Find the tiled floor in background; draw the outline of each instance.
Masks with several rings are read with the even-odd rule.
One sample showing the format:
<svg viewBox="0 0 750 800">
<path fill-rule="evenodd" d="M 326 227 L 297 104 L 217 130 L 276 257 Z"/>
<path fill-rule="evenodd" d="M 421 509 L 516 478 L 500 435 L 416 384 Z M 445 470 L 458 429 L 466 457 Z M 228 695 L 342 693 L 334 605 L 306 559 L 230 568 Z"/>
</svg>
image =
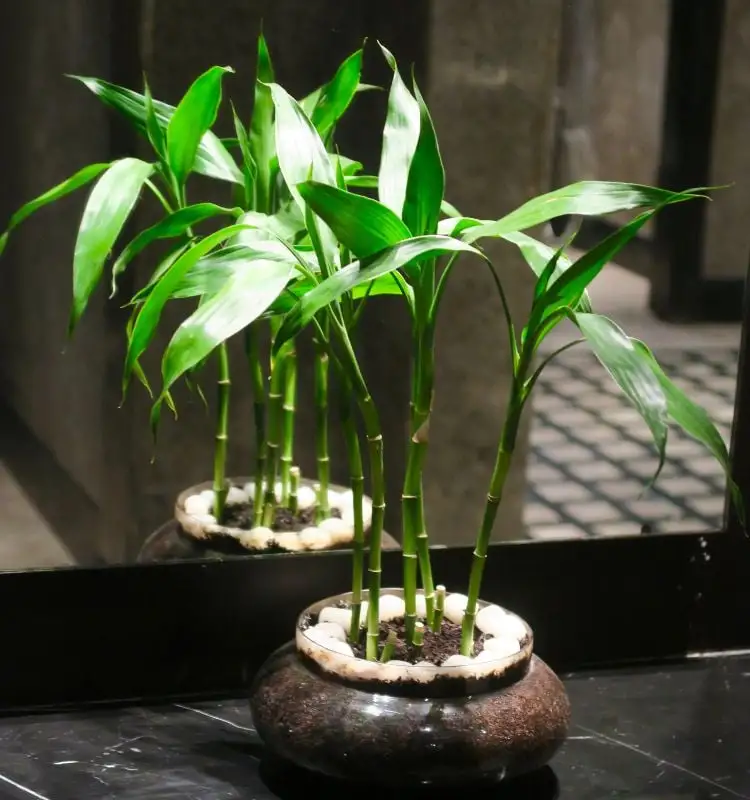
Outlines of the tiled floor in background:
<svg viewBox="0 0 750 800">
<path fill-rule="evenodd" d="M 537 540 L 638 534 L 644 531 L 663 532 L 714 530 L 721 526 L 724 503 L 724 480 L 719 466 L 700 445 L 675 428 L 670 430 L 666 464 L 655 488 L 643 491 L 657 464 L 648 428 L 584 345 L 566 351 L 545 369 L 535 390 L 528 467 L 528 495 L 524 518 L 528 534 Z M 733 411 L 740 325 L 676 326 L 659 322 L 646 311 L 648 282 L 613 265 L 593 285 L 591 293 L 595 310 L 619 321 L 627 332 L 650 343 L 666 372 L 709 412 L 728 442 Z M 561 345 L 573 332 L 562 327 L 544 342 L 547 353 Z"/>
</svg>

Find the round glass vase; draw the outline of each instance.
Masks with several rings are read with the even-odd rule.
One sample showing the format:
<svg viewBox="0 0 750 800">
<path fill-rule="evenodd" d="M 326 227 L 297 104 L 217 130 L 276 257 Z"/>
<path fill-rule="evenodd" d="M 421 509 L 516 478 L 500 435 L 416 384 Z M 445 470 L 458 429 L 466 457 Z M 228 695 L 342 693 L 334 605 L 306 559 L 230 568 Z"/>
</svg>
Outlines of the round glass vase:
<svg viewBox="0 0 750 800">
<path fill-rule="evenodd" d="M 532 629 L 513 614 L 525 633 L 516 654 L 460 666 L 383 665 L 330 650 L 306 633 L 325 607 L 346 608 L 352 595 L 343 594 L 315 603 L 298 617 L 295 640 L 274 652 L 259 671 L 251 688 L 250 702 L 255 728 L 272 756 L 336 779 L 392 785 L 446 785 L 495 782 L 545 766 L 565 740 L 570 716 L 570 706 L 563 684 L 543 661 L 533 654 Z M 389 588 L 382 593 L 403 597 L 403 591 Z"/>
</svg>

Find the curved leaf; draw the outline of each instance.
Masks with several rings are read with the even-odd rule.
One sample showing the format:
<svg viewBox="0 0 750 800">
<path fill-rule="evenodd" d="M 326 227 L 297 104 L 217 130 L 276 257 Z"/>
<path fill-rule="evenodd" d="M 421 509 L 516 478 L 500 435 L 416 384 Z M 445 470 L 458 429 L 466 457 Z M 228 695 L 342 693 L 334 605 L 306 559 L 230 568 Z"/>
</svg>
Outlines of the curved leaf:
<svg viewBox="0 0 750 800">
<path fill-rule="evenodd" d="M 10 233 L 32 214 L 39 209 L 69 194 L 85 185 L 98 176 L 109 167 L 111 163 L 97 163 L 85 167 L 78 171 L 74 175 L 25 204 L 17 211 L 12 216 L 5 231 L 0 238 L 0 255 L 4 249 Z"/>
<path fill-rule="evenodd" d="M 102 100 L 106 104 L 120 113 L 143 135 L 147 137 L 147 108 L 145 96 L 141 94 L 96 78 L 71 75 L 71 77 L 79 81 Z M 196 172 L 215 179 L 243 185 L 243 176 L 231 155 L 215 134 L 208 130 L 203 136 L 199 145 L 193 169 Z M 154 115 L 160 128 L 166 131 L 169 122 L 175 111 L 175 107 L 157 100 L 153 100 Z"/>
<path fill-rule="evenodd" d="M 145 123 L 146 134 L 149 141 L 161 162 L 166 162 L 166 131 L 159 124 L 155 111 L 153 98 L 147 81 L 144 81 Z"/>
<path fill-rule="evenodd" d="M 383 133 L 383 141 L 378 181 L 379 200 L 401 218 L 403 213 L 411 164 L 418 145 L 420 133 L 420 108 L 418 102 L 411 94 L 401 78 L 395 57 L 381 43 L 380 47 L 394 74 L 389 94 L 387 115 Z"/>
<path fill-rule="evenodd" d="M 261 31 L 258 38 L 254 101 L 249 130 L 249 141 L 250 151 L 257 169 L 257 176 L 255 184 L 255 210 L 271 214 L 271 201 L 275 172 L 274 160 L 276 156 L 274 125 L 274 107 L 269 86 L 275 79 L 270 55 L 265 37 Z"/>
<path fill-rule="evenodd" d="M 123 379 L 125 389 L 135 364 L 152 340 L 164 307 L 187 272 L 204 256 L 213 249 L 245 228 L 243 225 L 232 225 L 206 237 L 176 258 L 154 286 L 138 314 L 128 346 Z"/>
<path fill-rule="evenodd" d="M 242 210 L 225 208 L 212 203 L 202 203 L 180 209 L 167 216 L 135 237 L 122 252 L 113 265 L 112 274 L 112 296 L 116 291 L 116 279 L 126 268 L 129 263 L 152 242 L 161 239 L 178 237 L 186 233 L 191 226 L 210 218 L 222 215 L 240 215 Z"/>
<path fill-rule="evenodd" d="M 73 271 L 73 299 L 68 332 L 73 331 L 85 309 L 91 295 L 101 278 L 106 260 L 138 199 L 144 183 L 153 171 L 153 165 L 134 158 L 126 158 L 115 162 L 104 172 L 95 185 L 87 201 L 75 244 Z"/>
<path fill-rule="evenodd" d="M 297 188 L 302 198 L 310 207 L 330 228 L 340 243 L 359 258 L 365 258 L 411 236 L 409 229 L 388 207 L 372 199 L 360 195 L 352 194 L 332 186 L 311 181 L 299 185 Z"/>
<path fill-rule="evenodd" d="M 178 327 L 165 352 L 162 363 L 163 391 L 167 391 L 178 378 L 205 358 L 220 344 L 233 336 L 259 317 L 281 293 L 294 273 L 294 268 L 287 262 L 265 259 L 246 249 L 243 268 L 235 269 L 220 291 L 204 303 L 186 320 Z"/>
<path fill-rule="evenodd" d="M 405 199 L 402 217 L 414 236 L 437 233 L 437 226 L 445 188 L 445 172 L 440 153 L 435 129 L 426 104 L 415 82 L 414 91 L 420 114 L 420 129 L 418 142 L 409 170 Z"/>
<path fill-rule="evenodd" d="M 363 52 L 361 48 L 351 55 L 340 65 L 331 81 L 320 89 L 310 117 L 321 137 L 325 140 L 339 120 L 347 110 L 358 90 L 362 67 L 362 58 Z"/>
<path fill-rule="evenodd" d="M 453 252 L 471 252 L 484 259 L 483 254 L 472 246 L 457 239 L 434 235 L 413 238 L 399 243 L 361 262 L 354 262 L 331 275 L 300 299 L 292 311 L 287 314 L 274 341 L 274 349 L 277 353 L 284 343 L 295 337 L 312 319 L 317 313 L 357 286 L 367 283 L 408 265 Z"/>
<path fill-rule="evenodd" d="M 467 241 L 472 242 L 484 237 L 498 237 L 505 234 L 530 228 L 560 216 L 569 215 L 595 216 L 644 207 L 654 208 L 677 202 L 682 202 L 701 196 L 693 192 L 676 192 L 645 186 L 616 182 L 594 181 L 582 181 L 534 198 L 530 200 L 503 218 L 471 228 L 462 237 Z"/>
<path fill-rule="evenodd" d="M 378 185 L 378 177 L 373 175 L 351 175 L 349 176 L 345 175 L 345 182 L 347 187 L 360 188 L 372 188 L 377 189 Z"/>
<path fill-rule="evenodd" d="M 664 463 L 668 431 L 668 411 L 667 400 L 660 381 L 655 374 L 650 362 L 625 333 L 614 322 L 603 316 L 595 314 L 577 313 L 574 320 L 597 358 L 642 417 L 650 429 L 659 457 L 659 463 L 651 484 L 656 480 Z"/>
<path fill-rule="evenodd" d="M 744 502 L 741 491 L 732 478 L 730 458 L 727 447 L 722 436 L 714 424 L 706 410 L 692 400 L 666 375 L 651 351 L 643 342 L 630 338 L 631 343 L 649 364 L 661 386 L 666 398 L 669 417 L 684 431 L 703 445 L 722 467 L 726 476 L 731 497 L 741 523 L 745 524 Z"/>
<path fill-rule="evenodd" d="M 231 67 L 222 67 L 214 66 L 198 77 L 192 84 L 178 105 L 168 124 L 166 135 L 167 159 L 172 173 L 178 184 L 182 185 L 194 167 L 199 145 L 204 135 L 215 123 L 222 98 L 222 80 L 225 74 L 233 71 Z"/>
</svg>

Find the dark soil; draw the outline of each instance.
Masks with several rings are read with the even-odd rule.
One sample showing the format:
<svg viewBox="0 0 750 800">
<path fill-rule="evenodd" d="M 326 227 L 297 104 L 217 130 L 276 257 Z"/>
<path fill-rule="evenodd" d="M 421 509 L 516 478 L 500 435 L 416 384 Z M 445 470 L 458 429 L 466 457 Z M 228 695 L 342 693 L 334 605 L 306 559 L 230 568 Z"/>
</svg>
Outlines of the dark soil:
<svg viewBox="0 0 750 800">
<path fill-rule="evenodd" d="M 404 618 L 380 623 L 380 643 L 384 644 L 390 632 L 395 631 L 397 638 L 397 643 L 392 658 L 412 663 L 427 661 L 438 667 L 450 656 L 460 654 L 461 626 L 447 620 L 443 620 L 441 630 L 437 633 L 425 627 L 424 645 L 418 648 L 412 645 L 408 645 L 406 641 Z M 353 649 L 356 657 L 365 658 L 365 632 L 363 631 L 362 640 Z M 479 632 L 475 630 L 475 641 L 473 655 L 477 655 L 482 650 L 484 638 L 483 634 L 476 636 Z"/>
<path fill-rule="evenodd" d="M 275 532 L 281 533 L 286 532 L 298 532 L 315 524 L 315 518 L 316 506 L 296 513 L 287 507 L 277 506 L 273 523 L 270 527 Z M 253 527 L 254 507 L 252 500 L 247 503 L 226 505 L 220 524 L 224 526 L 249 530 Z M 341 516 L 338 509 L 330 509 L 329 516 L 337 517 Z"/>
</svg>

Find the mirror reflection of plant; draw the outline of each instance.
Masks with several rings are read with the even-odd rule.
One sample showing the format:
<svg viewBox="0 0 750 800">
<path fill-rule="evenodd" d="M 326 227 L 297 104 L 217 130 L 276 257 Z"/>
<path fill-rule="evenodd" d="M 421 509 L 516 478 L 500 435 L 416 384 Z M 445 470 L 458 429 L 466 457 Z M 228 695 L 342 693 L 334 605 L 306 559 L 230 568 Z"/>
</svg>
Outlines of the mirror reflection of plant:
<svg viewBox="0 0 750 800">
<path fill-rule="evenodd" d="M 33 212 L 96 179 L 79 229 L 74 260 L 74 291 L 70 330 L 75 328 L 102 276 L 107 259 L 145 188 L 159 201 L 165 216 L 139 234 L 122 249 L 112 267 L 112 295 L 116 294 L 118 279 L 133 260 L 157 240 L 170 240 L 175 244 L 130 304 L 133 312 L 126 328 L 128 351 L 123 379 L 124 392 L 133 374 L 151 391 L 140 360 L 153 338 L 166 301 L 191 298 L 199 303 L 196 311 L 178 329 L 164 354 L 162 375 L 166 388 L 155 404 L 151 419 L 155 431 L 164 401 L 175 411 L 170 392 L 176 380 L 183 379 L 202 396 L 195 374 L 215 355 L 219 373 L 213 486 L 217 521 L 222 519 L 228 487 L 226 467 L 231 379 L 227 340 L 242 330 L 252 391 L 256 445 L 254 523 L 259 525 L 264 515 L 264 477 L 267 473 L 267 454 L 271 449 L 281 481 L 281 496 L 266 491 L 266 519 L 273 519 L 277 501 L 289 504 L 291 492 L 296 394 L 296 361 L 293 348 L 285 352 L 274 392 L 266 378 L 274 369 L 261 353 L 265 326 L 273 338 L 281 320 L 264 312 L 289 281 L 296 281 L 295 261 L 277 239 L 295 243 L 305 235 L 304 219 L 294 205 L 279 170 L 276 148 L 275 111 L 269 88 L 275 77 L 264 36 L 258 39 L 255 99 L 250 122 L 246 127 L 233 108 L 236 138 L 221 140 L 211 131 L 221 103 L 223 78 L 231 69 L 213 66 L 193 83 L 176 108 L 152 98 L 148 84 L 142 94 L 93 78 L 77 78 L 106 104 L 120 112 L 149 142 L 156 158 L 154 163 L 134 158 L 92 165 L 25 206 L 12 219 L 0 242 L 1 252 L 11 231 Z M 345 60 L 331 80 L 302 101 L 329 149 L 330 158 L 351 177 L 362 165 L 334 154 L 334 129 L 358 92 L 370 88 L 360 83 L 362 53 L 360 49 Z M 328 515 L 327 355 L 319 349 L 316 377 L 319 498 L 318 517 Z M 188 202 L 187 185 L 192 173 L 224 181 L 234 186 L 234 207 Z M 227 216 L 243 227 L 225 228 L 205 245 L 196 225 Z M 267 442 L 268 405 L 281 404 L 284 420 L 277 441 Z M 205 337 L 205 325 L 215 325 L 219 319 L 219 335 Z M 240 306 L 233 300 L 239 292 L 248 302 Z M 230 152 L 233 148 L 241 155 L 239 166 Z"/>
</svg>

